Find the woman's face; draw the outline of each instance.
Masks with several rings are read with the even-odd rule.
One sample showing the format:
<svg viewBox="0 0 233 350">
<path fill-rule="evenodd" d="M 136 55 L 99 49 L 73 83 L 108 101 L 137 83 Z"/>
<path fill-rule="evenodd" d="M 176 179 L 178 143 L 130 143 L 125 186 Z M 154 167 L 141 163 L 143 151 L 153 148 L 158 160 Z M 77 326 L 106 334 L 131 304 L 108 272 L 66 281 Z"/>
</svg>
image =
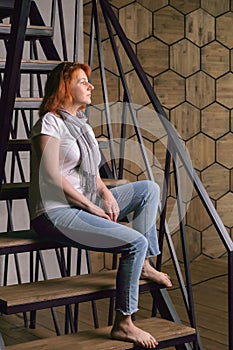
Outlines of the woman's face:
<svg viewBox="0 0 233 350">
<path fill-rule="evenodd" d="M 76 72 L 75 72 L 70 84 L 70 92 L 73 99 L 73 105 L 77 106 L 77 107 L 91 103 L 91 93 L 94 88 L 94 86 L 88 82 L 88 79 L 86 74 L 84 70 L 81 69 Z"/>
</svg>

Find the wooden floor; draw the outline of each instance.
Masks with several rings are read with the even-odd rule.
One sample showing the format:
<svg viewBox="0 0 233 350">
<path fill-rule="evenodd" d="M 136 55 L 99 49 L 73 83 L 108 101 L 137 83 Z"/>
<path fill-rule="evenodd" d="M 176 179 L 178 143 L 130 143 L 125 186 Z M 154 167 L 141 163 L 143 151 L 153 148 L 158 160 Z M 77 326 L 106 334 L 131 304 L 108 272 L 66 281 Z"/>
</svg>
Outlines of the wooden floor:
<svg viewBox="0 0 233 350">
<path fill-rule="evenodd" d="M 222 350 L 229 350 L 228 345 L 228 330 L 227 326 L 228 322 L 227 307 L 227 258 L 216 259 L 212 260 L 204 257 L 201 257 L 191 264 L 193 288 L 197 323 L 200 335 L 201 342 L 204 350 L 211 350 L 215 349 Z M 10 345 L 41 338 L 53 336 L 55 335 L 51 312 L 46 309 L 37 313 L 37 325 L 36 329 L 25 328 L 22 315 L 0 315 L 0 332 L 4 338 L 5 345 Z M 169 290 L 169 294 L 183 323 L 187 323 L 187 317 L 184 308 L 180 291 L 177 287 L 177 283 L 173 267 L 171 265 L 167 265 L 162 268 L 171 275 L 174 286 Z M 90 303 L 83 303 L 80 307 L 80 318 L 79 330 L 89 329 L 93 327 L 91 308 Z M 150 317 L 151 302 L 151 298 L 149 294 L 145 293 L 140 296 L 140 310 L 137 315 L 138 319 L 145 317 Z M 102 300 L 97 302 L 99 316 L 100 326 L 107 325 L 107 320 L 108 300 Z M 64 330 L 64 308 L 58 308 L 56 309 L 62 331 Z"/>
</svg>

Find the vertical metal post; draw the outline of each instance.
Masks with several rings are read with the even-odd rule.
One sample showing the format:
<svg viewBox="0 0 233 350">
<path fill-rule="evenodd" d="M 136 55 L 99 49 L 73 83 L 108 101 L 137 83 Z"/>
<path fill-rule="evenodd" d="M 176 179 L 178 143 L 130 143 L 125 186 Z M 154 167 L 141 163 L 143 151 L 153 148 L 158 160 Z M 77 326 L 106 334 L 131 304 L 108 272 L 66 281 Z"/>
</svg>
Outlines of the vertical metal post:
<svg viewBox="0 0 233 350">
<path fill-rule="evenodd" d="M 97 44 L 98 54 L 100 69 L 100 74 L 102 83 L 103 101 L 104 99 L 105 109 L 106 121 L 109 138 L 110 155 L 111 161 L 113 178 L 117 178 L 116 169 L 116 164 L 114 152 L 114 146 L 112 129 L 111 122 L 109 105 L 106 79 L 104 65 L 104 60 L 102 50 L 102 44 L 100 34 L 99 20 L 98 15 L 97 6 L 97 2 L 96 0 L 92 0 L 93 12 L 92 14 L 93 16 L 95 26 L 96 40 Z"/>
<path fill-rule="evenodd" d="M 75 3 L 75 20 L 74 39 L 74 56 L 73 60 L 76 61 L 83 63 L 84 61 L 84 53 L 83 24 L 83 0 L 76 0 Z"/>
<path fill-rule="evenodd" d="M 23 51 L 24 41 L 31 0 L 17 0 L 15 3 L 12 19 L 12 23 L 11 32 L 8 43 L 8 47 L 6 59 L 5 73 L 4 73 L 0 103 L 0 119 L 1 123 L 0 136 L 0 189 L 1 189 L 8 144 L 12 114 L 16 95 L 17 83 L 19 77 L 21 60 Z"/>
<path fill-rule="evenodd" d="M 66 61 L 68 60 L 67 48 L 66 41 L 65 27 L 64 20 L 63 12 L 62 1 L 60 0 L 58 0 L 58 7 L 60 23 L 61 36 L 62 42 L 63 56 L 63 60 Z"/>
<path fill-rule="evenodd" d="M 188 246 L 183 218 L 182 207 L 181 184 L 179 175 L 179 171 L 176 160 L 176 156 L 174 154 L 173 159 L 174 176 L 175 180 L 175 186 L 177 198 L 177 203 L 178 211 L 180 226 L 180 231 L 182 247 L 183 254 L 184 264 L 186 279 L 186 286 L 188 294 L 188 311 L 190 323 L 192 328 L 197 328 L 195 315 L 194 308 L 194 303 L 193 299 L 192 286 L 190 272 L 190 265 L 188 257 Z"/>
</svg>

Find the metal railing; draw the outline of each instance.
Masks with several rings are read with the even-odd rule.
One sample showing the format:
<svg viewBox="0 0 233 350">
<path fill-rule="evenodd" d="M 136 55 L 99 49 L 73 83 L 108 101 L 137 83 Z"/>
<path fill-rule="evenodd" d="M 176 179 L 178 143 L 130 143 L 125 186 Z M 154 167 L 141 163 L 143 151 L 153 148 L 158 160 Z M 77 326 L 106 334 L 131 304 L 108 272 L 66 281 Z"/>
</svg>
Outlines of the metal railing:
<svg viewBox="0 0 233 350">
<path fill-rule="evenodd" d="M 126 85 L 116 48 L 115 39 L 116 35 L 119 39 L 125 51 L 133 66 L 138 77 L 166 132 L 168 137 L 169 146 L 169 150 L 167 154 L 165 169 L 164 184 L 160 229 L 160 244 L 162 244 L 164 235 L 166 235 L 174 264 L 177 272 L 180 285 L 190 319 L 191 325 L 196 326 L 193 304 L 191 286 L 191 279 L 187 251 L 188 251 L 182 210 L 181 201 L 181 194 L 182 190 L 179 178 L 179 170 L 177 166 L 177 159 L 178 157 L 193 184 L 196 191 L 217 231 L 219 236 L 227 251 L 228 255 L 228 313 L 229 345 L 229 349 L 233 349 L 233 333 L 232 329 L 233 319 L 233 300 L 232 296 L 233 290 L 233 243 L 214 206 L 193 167 L 184 148 L 173 127 L 171 127 L 165 112 L 161 105 L 159 100 L 144 71 L 125 34 L 108 1 L 109 0 L 99 0 L 105 20 L 109 36 L 117 63 L 125 93 L 127 97 L 127 101 L 130 101 L 129 96 L 129 92 Z M 186 273 L 187 292 L 179 269 L 176 255 L 171 238 L 166 226 L 166 205 L 167 195 L 166 191 L 169 174 L 170 160 L 172 159 L 175 175 L 175 179 L 177 199 L 180 221 L 180 228 L 183 251 L 185 269 Z M 154 179 L 151 175 L 150 169 L 148 169 L 148 177 Z M 139 142 L 141 143 L 143 153 L 143 143 L 138 135 Z M 114 36 L 112 32 L 111 25 L 115 32 Z M 96 2 L 93 1 L 94 8 Z M 147 161 L 145 155 L 145 163 Z"/>
</svg>

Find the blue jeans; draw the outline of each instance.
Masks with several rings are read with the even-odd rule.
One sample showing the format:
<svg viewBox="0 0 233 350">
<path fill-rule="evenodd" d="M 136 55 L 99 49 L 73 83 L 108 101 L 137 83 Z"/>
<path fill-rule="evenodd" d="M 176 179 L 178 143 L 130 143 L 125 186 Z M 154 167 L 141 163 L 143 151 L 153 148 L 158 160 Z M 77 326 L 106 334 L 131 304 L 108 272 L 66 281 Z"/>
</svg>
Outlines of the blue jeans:
<svg viewBox="0 0 233 350">
<path fill-rule="evenodd" d="M 127 216 L 132 223 L 132 228 L 94 215 L 79 208 L 69 207 L 55 208 L 33 220 L 32 225 L 37 232 L 46 239 L 51 239 L 73 247 L 84 248 L 89 250 L 116 253 L 121 253 L 116 281 L 116 310 L 126 315 L 130 315 L 138 310 L 138 284 L 143 264 L 146 257 L 159 255 L 159 251 L 156 227 L 156 218 L 160 195 L 159 186 L 154 182 L 147 180 L 140 181 L 116 187 L 111 190 L 118 203 L 120 210 L 119 221 Z M 101 206 L 101 199 L 98 204 Z"/>
</svg>

